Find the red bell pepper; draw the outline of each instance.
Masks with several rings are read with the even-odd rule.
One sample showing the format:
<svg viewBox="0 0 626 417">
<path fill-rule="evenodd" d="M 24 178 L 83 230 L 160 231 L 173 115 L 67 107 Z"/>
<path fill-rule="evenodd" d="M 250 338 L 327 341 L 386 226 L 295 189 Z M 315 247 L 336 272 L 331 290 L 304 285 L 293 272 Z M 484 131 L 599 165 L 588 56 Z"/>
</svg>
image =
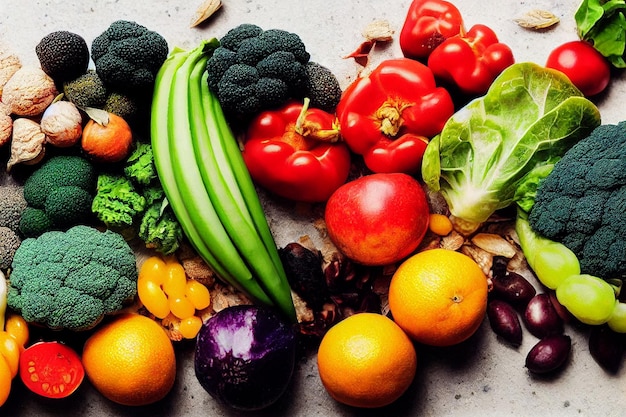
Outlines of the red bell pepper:
<svg viewBox="0 0 626 417">
<path fill-rule="evenodd" d="M 463 19 L 459 10 L 451 3 L 444 0 L 414 0 L 410 6 L 404 23 L 400 33 L 399 41 L 401 49 L 405 57 L 416 59 L 426 59 L 434 49 L 446 39 L 457 35 L 463 31 Z"/>
<path fill-rule="evenodd" d="M 445 123 L 454 111 L 454 104 L 448 91 L 436 85 L 434 76 L 427 66 L 415 60 L 407 58 L 385 60 L 367 76 L 357 79 L 346 88 L 337 107 L 337 113 L 342 137 L 352 151 L 363 156 L 366 165 L 372 172 L 399 172 L 414 174 L 420 170 L 422 157 L 429 139 L 441 132 Z"/>
<path fill-rule="evenodd" d="M 340 138 L 335 116 L 319 109 L 308 108 L 308 100 L 304 103 L 290 103 L 277 110 L 263 112 L 253 119 L 248 128 L 243 149 L 243 157 L 252 178 L 260 185 L 275 194 L 291 200 L 314 203 L 326 201 L 335 190 L 346 181 L 350 169 L 351 157 L 348 147 Z"/>
<path fill-rule="evenodd" d="M 428 64 L 436 77 L 454 84 L 464 93 L 470 95 L 480 95 L 486 93 L 489 87 L 497 76 L 506 68 L 515 62 L 511 49 L 505 43 L 500 43 L 494 31 L 485 25 L 476 24 L 466 33 L 447 39 L 434 50 L 429 57 Z"/>
</svg>

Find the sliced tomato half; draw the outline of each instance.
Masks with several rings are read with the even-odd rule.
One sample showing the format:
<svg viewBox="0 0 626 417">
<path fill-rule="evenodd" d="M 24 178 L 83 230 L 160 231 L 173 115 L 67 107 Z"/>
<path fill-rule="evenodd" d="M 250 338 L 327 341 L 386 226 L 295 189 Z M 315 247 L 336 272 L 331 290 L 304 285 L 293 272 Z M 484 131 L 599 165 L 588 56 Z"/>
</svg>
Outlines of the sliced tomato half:
<svg viewBox="0 0 626 417">
<path fill-rule="evenodd" d="M 75 392 L 83 381 L 85 372 L 79 355 L 71 347 L 59 342 L 38 342 L 25 349 L 20 356 L 20 377 L 26 387 L 35 393 L 48 398 L 64 398 Z"/>
</svg>

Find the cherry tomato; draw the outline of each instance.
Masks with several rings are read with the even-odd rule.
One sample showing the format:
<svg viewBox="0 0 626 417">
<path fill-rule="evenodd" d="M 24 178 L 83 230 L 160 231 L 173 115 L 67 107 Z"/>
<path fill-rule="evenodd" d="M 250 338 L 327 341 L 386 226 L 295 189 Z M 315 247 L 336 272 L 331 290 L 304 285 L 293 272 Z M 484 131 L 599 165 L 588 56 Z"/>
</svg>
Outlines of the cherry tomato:
<svg viewBox="0 0 626 417">
<path fill-rule="evenodd" d="M 610 81 L 610 65 L 606 58 L 591 45 L 587 42 L 580 40 L 565 43 L 559 46 L 552 51 L 548 57 L 546 67 L 558 70 L 564 73 L 577 88 L 586 96 L 592 96 L 604 91 Z"/>
<path fill-rule="evenodd" d="M 23 317 L 17 314 L 10 314 L 7 318 L 5 324 L 5 331 L 16 340 L 21 349 L 23 350 L 29 338 L 29 329 L 28 324 L 23 318 Z"/>
<path fill-rule="evenodd" d="M 64 398 L 73 393 L 80 385 L 84 378 L 84 369 L 79 356 L 73 349 L 59 342 L 38 342 L 24 350 L 21 355 L 19 369 L 20 377 L 25 386 L 35 393 L 48 398 Z"/>
</svg>

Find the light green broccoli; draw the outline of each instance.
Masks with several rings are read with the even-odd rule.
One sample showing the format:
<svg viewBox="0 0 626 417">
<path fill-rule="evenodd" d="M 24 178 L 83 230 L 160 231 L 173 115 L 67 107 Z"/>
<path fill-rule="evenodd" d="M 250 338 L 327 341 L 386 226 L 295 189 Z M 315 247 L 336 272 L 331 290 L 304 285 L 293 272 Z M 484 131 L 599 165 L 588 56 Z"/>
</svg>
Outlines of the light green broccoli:
<svg viewBox="0 0 626 417">
<path fill-rule="evenodd" d="M 131 248 L 120 234 L 109 230 L 102 232 L 90 226 L 78 225 L 66 231 L 52 231 L 44 233 L 38 237 L 25 239 L 15 253 L 12 264 L 12 271 L 9 279 L 8 306 L 22 315 L 26 321 L 46 326 L 53 329 L 66 329 L 78 331 L 91 329 L 102 320 L 105 315 L 118 312 L 136 296 L 138 274 L 135 256 Z"/>
<path fill-rule="evenodd" d="M 145 243 L 146 247 L 154 249 L 166 255 L 174 253 L 180 246 L 183 236 L 183 230 L 166 199 L 162 199 L 151 204 L 144 213 L 139 226 L 138 237 Z"/>
</svg>

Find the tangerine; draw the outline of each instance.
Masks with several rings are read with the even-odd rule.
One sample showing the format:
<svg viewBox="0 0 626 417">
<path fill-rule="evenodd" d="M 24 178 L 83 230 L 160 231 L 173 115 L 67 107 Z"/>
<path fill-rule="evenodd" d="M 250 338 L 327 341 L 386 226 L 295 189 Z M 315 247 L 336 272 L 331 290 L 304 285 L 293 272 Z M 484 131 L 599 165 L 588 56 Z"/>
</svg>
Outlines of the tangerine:
<svg viewBox="0 0 626 417">
<path fill-rule="evenodd" d="M 389 307 L 394 320 L 414 341 L 433 346 L 449 346 L 460 343 L 474 334 L 481 324 L 486 314 L 488 289 L 487 278 L 478 264 L 470 256 L 451 250 L 439 248 L 419 252 L 401 263 L 391 279 L 389 290 Z"/>
<path fill-rule="evenodd" d="M 344 319 L 329 329 L 322 339 L 318 351 L 317 359 L 318 371 L 323 385 L 332 398 L 340 402 L 352 406 L 364 408 L 375 408 L 390 404 L 399 398 L 409 387 L 415 376 L 417 365 L 417 356 L 413 343 L 405 333 L 389 318 L 380 314 L 363 312 L 355 314 Z"/>
<path fill-rule="evenodd" d="M 162 327 L 153 320 L 142 315 L 129 313 L 120 315 L 94 332 L 85 343 L 82 358 L 84 368 L 90 382 L 102 395 L 114 402 L 125 405 L 136 406 L 151 404 L 164 398 L 174 385 L 176 374 L 176 363 L 173 345 Z"/>
</svg>

